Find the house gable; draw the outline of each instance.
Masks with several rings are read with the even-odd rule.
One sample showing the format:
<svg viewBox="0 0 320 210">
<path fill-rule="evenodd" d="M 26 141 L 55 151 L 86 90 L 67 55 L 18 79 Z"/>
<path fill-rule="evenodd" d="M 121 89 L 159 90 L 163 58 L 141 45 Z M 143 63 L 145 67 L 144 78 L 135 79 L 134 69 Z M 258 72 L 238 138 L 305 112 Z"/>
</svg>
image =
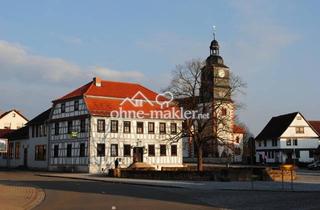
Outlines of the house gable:
<svg viewBox="0 0 320 210">
<path fill-rule="evenodd" d="M 297 113 L 297 114 L 293 120 L 281 136 L 281 138 L 319 138 L 319 136 L 312 126 L 310 126 L 309 122 L 305 119 L 301 113 Z M 295 130 L 298 128 L 302 128 L 303 130 L 304 131 L 300 133 Z"/>
</svg>

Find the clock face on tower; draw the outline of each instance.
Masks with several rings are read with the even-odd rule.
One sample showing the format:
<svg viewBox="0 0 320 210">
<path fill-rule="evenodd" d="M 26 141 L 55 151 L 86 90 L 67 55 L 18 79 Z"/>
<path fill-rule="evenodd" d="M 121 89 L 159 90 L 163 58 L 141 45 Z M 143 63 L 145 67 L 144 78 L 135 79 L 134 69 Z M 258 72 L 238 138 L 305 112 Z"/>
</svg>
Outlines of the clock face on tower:
<svg viewBox="0 0 320 210">
<path fill-rule="evenodd" d="M 218 76 L 221 78 L 225 77 L 225 71 L 222 69 L 221 68 L 218 72 Z"/>
</svg>

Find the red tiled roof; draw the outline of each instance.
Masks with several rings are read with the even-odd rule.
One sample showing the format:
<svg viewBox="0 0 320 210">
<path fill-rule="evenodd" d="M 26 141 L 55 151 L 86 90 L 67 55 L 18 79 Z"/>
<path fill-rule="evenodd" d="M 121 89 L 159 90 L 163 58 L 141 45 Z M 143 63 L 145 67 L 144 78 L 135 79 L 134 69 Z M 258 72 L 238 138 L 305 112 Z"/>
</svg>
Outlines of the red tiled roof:
<svg viewBox="0 0 320 210">
<path fill-rule="evenodd" d="M 160 105 L 155 101 L 168 101 L 168 99 L 163 96 L 158 97 L 158 93 L 155 92 L 139 84 L 123 82 L 119 82 L 100 80 L 100 78 L 96 78 L 91 82 L 83 86 L 52 102 L 56 103 L 63 100 L 71 99 L 77 97 L 83 97 L 89 111 L 91 115 L 106 116 L 110 116 L 111 111 L 119 111 L 120 107 L 125 111 L 136 111 L 134 112 L 143 111 L 146 119 L 151 112 L 152 111 L 164 111 L 169 109 L 172 110 L 179 110 L 178 106 L 171 106 L 165 109 L 161 109 Z M 121 103 L 126 99 L 140 99 L 143 101 L 143 105 L 141 107 L 135 106 L 128 101 L 121 105 Z M 101 85 L 97 86 L 95 85 L 95 81 L 101 82 Z"/>
<path fill-rule="evenodd" d="M 67 99 L 76 98 L 74 97 L 79 97 L 86 93 L 86 92 L 90 87 L 92 84 L 92 82 L 91 82 L 87 84 L 82 86 L 71 92 L 58 99 L 54 100 L 55 101 L 53 102 Z"/>
<path fill-rule="evenodd" d="M 320 121 L 308 121 L 311 126 L 315 129 L 319 136 L 320 134 Z"/>
<path fill-rule="evenodd" d="M 125 98 L 129 97 L 130 98 L 134 97 L 136 93 L 140 92 L 141 93 L 150 100 L 155 100 L 158 94 L 155 92 L 139 84 L 133 83 L 122 82 L 108 81 L 102 80 L 101 82 L 101 86 L 99 87 L 94 84 L 94 82 L 91 82 L 75 90 L 60 98 L 54 101 L 57 101 L 74 98 L 75 97 L 79 97 L 85 95 L 97 96 L 108 97 L 121 98 Z M 139 99 L 144 99 L 144 97 L 140 94 L 139 94 L 134 98 Z M 163 100 L 161 101 L 168 100 L 164 97 L 159 97 L 158 100 Z"/>
<path fill-rule="evenodd" d="M 131 102 L 126 102 L 121 105 L 123 101 L 122 99 L 114 99 L 100 98 L 96 98 L 86 97 L 85 100 L 88 109 L 92 115 L 103 116 L 110 116 L 112 111 L 116 111 L 119 113 L 120 109 L 127 112 L 131 111 L 131 112 L 136 114 L 139 112 L 143 112 L 143 117 L 146 118 L 150 118 L 152 113 L 156 111 L 160 111 L 164 114 L 169 112 L 170 110 L 173 114 L 176 110 L 180 115 L 180 111 L 179 107 L 173 105 L 168 107 L 161 108 L 160 104 L 154 103 L 152 105 L 147 102 L 144 102 L 142 107 L 137 107 L 130 103 Z M 167 117 L 170 119 L 177 119 L 178 117 L 173 115 L 172 113 L 171 117 Z M 162 117 L 157 117 L 153 114 L 153 118 L 164 118 Z"/>
<path fill-rule="evenodd" d="M 233 128 L 233 133 L 239 133 L 244 134 L 245 133 L 245 129 L 243 127 L 236 125 L 234 125 Z"/>
</svg>

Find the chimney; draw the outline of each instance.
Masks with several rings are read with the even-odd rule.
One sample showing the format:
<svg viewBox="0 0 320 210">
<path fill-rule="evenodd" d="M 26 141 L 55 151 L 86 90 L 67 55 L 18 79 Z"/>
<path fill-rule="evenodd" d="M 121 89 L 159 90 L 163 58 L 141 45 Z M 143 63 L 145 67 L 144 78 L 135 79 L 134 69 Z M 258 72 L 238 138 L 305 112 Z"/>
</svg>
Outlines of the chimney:
<svg viewBox="0 0 320 210">
<path fill-rule="evenodd" d="M 100 87 L 101 87 L 101 78 L 99 77 L 94 77 L 93 80 L 95 86 Z"/>
</svg>

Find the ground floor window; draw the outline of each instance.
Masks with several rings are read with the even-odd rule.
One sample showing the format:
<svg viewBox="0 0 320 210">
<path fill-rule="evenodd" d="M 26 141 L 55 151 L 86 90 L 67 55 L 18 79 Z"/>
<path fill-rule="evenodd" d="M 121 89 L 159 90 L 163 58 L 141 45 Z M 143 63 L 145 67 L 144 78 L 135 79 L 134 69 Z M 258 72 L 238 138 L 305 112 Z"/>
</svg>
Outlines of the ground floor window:
<svg viewBox="0 0 320 210">
<path fill-rule="evenodd" d="M 124 151 L 124 156 L 127 157 L 131 156 L 131 145 L 127 144 L 124 144 L 124 149 L 123 153 Z"/>
<path fill-rule="evenodd" d="M 15 159 L 20 159 L 20 144 L 21 143 L 17 142 L 15 144 Z"/>
<path fill-rule="evenodd" d="M 177 145 L 171 145 L 171 156 L 177 156 Z"/>
<path fill-rule="evenodd" d="M 313 150 L 309 150 L 309 158 L 313 158 L 314 156 L 314 151 Z"/>
<path fill-rule="evenodd" d="M 166 156 L 166 145 L 160 145 L 160 156 Z"/>
<path fill-rule="evenodd" d="M 40 161 L 46 160 L 46 146 L 44 145 L 36 145 L 35 148 L 35 160 L 42 160 Z"/>
<path fill-rule="evenodd" d="M 97 144 L 97 156 L 101 156 L 99 157 L 105 156 L 105 144 Z"/>
<path fill-rule="evenodd" d="M 71 157 L 72 155 L 72 144 L 68 144 L 67 147 L 67 157 Z"/>
<path fill-rule="evenodd" d="M 148 145 L 148 156 L 155 156 L 155 145 Z"/>
<path fill-rule="evenodd" d="M 117 157 L 118 155 L 118 144 L 111 144 L 111 157 Z"/>
<path fill-rule="evenodd" d="M 80 143 L 80 149 L 79 156 L 81 157 L 85 157 L 85 143 Z"/>
<path fill-rule="evenodd" d="M 54 145 L 54 157 L 58 157 L 59 155 L 59 145 Z"/>
<path fill-rule="evenodd" d="M 13 155 L 14 145 L 11 141 L 11 143 L 9 143 L 8 152 L 8 158 L 11 159 L 13 158 Z"/>
</svg>

